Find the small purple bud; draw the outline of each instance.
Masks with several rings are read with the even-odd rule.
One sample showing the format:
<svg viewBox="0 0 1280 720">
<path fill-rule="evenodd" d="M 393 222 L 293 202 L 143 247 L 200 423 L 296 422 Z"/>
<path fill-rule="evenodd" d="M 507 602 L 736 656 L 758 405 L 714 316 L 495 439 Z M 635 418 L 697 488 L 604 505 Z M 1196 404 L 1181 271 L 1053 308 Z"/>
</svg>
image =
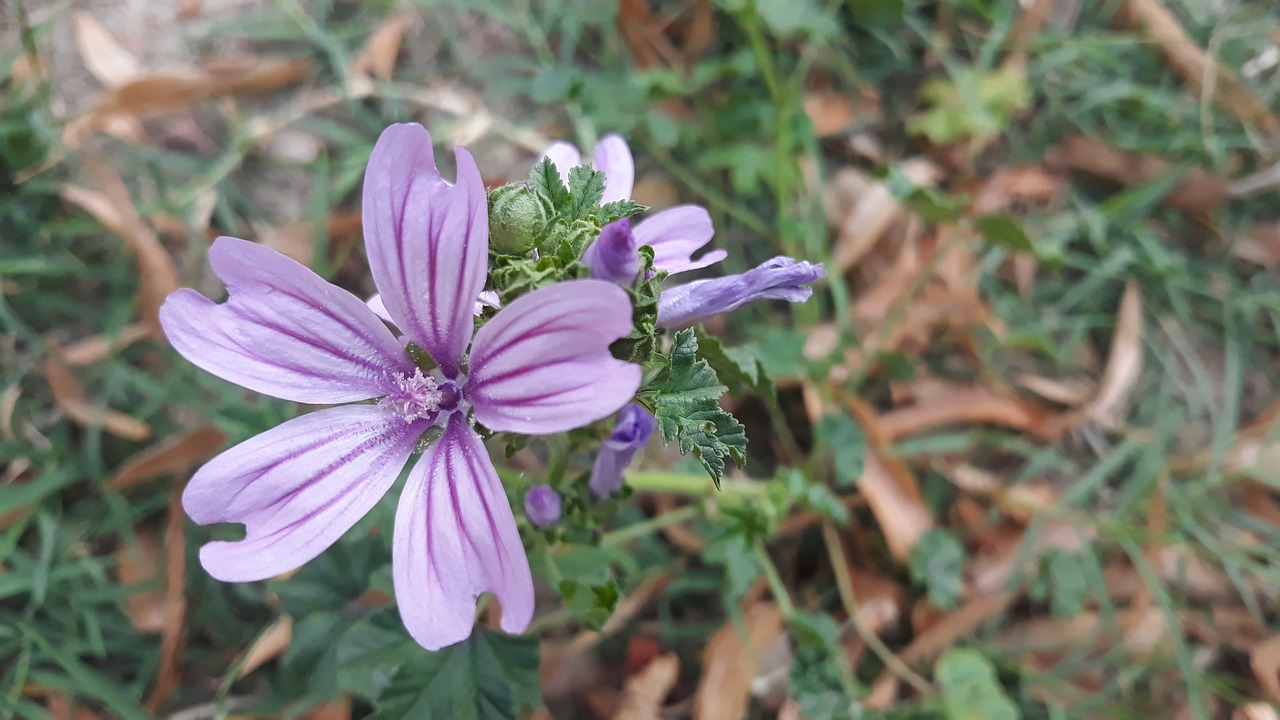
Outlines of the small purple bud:
<svg viewBox="0 0 1280 720">
<path fill-rule="evenodd" d="M 555 523 L 560 519 L 562 512 L 562 500 L 560 494 L 550 486 L 545 484 L 532 486 L 527 492 L 525 498 L 525 510 L 526 516 L 533 525 L 540 528 L 545 528 Z"/>
<path fill-rule="evenodd" d="M 803 302 L 813 294 L 808 285 L 827 276 L 823 265 L 778 256 L 742 274 L 697 281 L 665 290 L 661 294 L 659 300 L 658 325 L 666 328 L 688 325 L 762 299 L 779 299 L 791 302 Z"/>
<path fill-rule="evenodd" d="M 637 242 L 632 232 L 629 219 L 624 218 L 608 224 L 602 229 L 600 235 L 585 251 L 582 258 L 583 262 L 590 270 L 592 277 L 625 286 L 631 285 L 639 274 L 641 267 L 641 260 L 637 248 Z"/>
<path fill-rule="evenodd" d="M 656 420 L 644 407 L 636 403 L 630 403 L 618 413 L 613 431 L 602 445 L 594 464 L 589 484 L 593 497 L 601 499 L 617 492 L 623 485 L 622 470 L 630 464 L 637 451 L 645 445 L 656 426 Z"/>
</svg>

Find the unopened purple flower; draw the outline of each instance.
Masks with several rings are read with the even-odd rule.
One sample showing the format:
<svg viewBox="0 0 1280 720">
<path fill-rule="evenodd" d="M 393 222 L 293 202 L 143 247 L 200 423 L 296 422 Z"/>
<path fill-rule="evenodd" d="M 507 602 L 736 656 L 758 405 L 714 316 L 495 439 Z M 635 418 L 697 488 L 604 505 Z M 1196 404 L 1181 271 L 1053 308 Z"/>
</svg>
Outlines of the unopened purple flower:
<svg viewBox="0 0 1280 720">
<path fill-rule="evenodd" d="M 656 419 L 642 406 L 636 403 L 629 403 L 618 413 L 613 431 L 602 445 L 596 457 L 589 483 L 592 495 L 599 500 L 615 493 L 623 486 L 622 470 L 630 464 L 636 452 L 645 445 L 656 426 Z"/>
<path fill-rule="evenodd" d="M 525 495 L 525 510 L 526 516 L 533 525 L 540 528 L 545 528 L 557 522 L 562 514 L 562 499 L 559 493 L 549 485 L 539 484 L 530 488 Z"/>
<path fill-rule="evenodd" d="M 225 451 L 197 471 L 183 494 L 184 509 L 198 523 L 241 523 L 247 528 L 244 540 L 208 542 L 200 551 L 201 564 L 223 581 L 255 581 L 294 569 L 322 552 L 356 523 L 392 485 L 430 428 L 441 431 L 410 471 L 394 526 L 393 577 L 400 614 L 413 638 L 431 650 L 464 640 L 472 630 L 477 596 L 490 591 L 501 601 L 503 630 L 521 632 L 532 618 L 534 597 L 530 570 L 510 505 L 471 417 L 495 431 L 545 435 L 575 428 L 611 414 L 632 397 L 640 382 L 640 367 L 612 359 L 607 346 L 631 331 L 631 308 L 625 291 L 610 283 L 586 279 L 548 286 L 514 300 L 474 334 L 473 308 L 485 282 L 488 246 L 487 206 L 482 178 L 469 152 L 456 150 L 457 184 L 447 184 L 436 168 L 430 136 L 420 125 L 405 124 L 388 127 L 375 146 L 364 180 L 363 213 L 369 262 L 387 314 L 408 340 L 431 356 L 438 367 L 425 372 L 383 321 L 359 299 L 275 251 L 237 238 L 219 238 L 209 250 L 209 264 L 229 289 L 229 299 L 220 305 L 187 288 L 170 295 L 160 312 L 162 326 L 175 349 L 198 367 L 246 388 L 294 402 L 339 406 L 300 416 Z"/>
<path fill-rule="evenodd" d="M 636 225 L 632 230 L 634 249 L 646 244 L 654 249 L 654 269 L 667 271 L 671 275 L 705 267 L 723 260 L 728 254 L 723 250 L 709 251 L 696 260 L 691 256 L 712 240 L 714 230 L 709 213 L 701 206 L 683 205 L 656 213 Z M 611 134 L 602 139 L 594 149 L 593 166 L 607 175 L 603 203 L 630 198 L 634 182 L 634 162 L 627 144 L 620 136 Z M 568 182 L 569 171 L 583 162 L 577 147 L 562 141 L 556 141 L 543 154 L 554 162 L 563 179 Z M 604 241 L 604 232 L 595 244 Z M 634 275 L 621 284 L 629 284 Z"/>
<path fill-rule="evenodd" d="M 731 311 L 751 302 L 764 299 L 778 299 L 802 303 L 812 295 L 812 289 L 808 285 L 827 276 L 823 266 L 780 256 L 768 261 L 745 273 L 718 278 L 700 280 L 672 288 L 664 289 L 659 298 L 658 325 L 667 328 L 687 325 L 718 314 Z"/>
<path fill-rule="evenodd" d="M 626 286 L 632 285 L 642 267 L 641 259 L 637 251 L 637 243 L 628 219 L 624 218 L 608 224 L 603 228 L 599 236 L 584 252 L 582 260 L 591 272 L 592 277 Z"/>
</svg>

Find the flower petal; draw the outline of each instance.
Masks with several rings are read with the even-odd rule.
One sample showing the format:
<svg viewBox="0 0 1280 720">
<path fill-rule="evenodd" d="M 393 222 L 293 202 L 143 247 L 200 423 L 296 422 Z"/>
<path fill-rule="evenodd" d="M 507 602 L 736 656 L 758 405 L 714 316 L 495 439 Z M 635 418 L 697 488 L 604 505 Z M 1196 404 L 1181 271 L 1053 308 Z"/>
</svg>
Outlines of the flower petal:
<svg viewBox="0 0 1280 720">
<path fill-rule="evenodd" d="M 487 268 L 488 222 L 485 189 L 475 161 L 465 149 L 456 149 L 457 184 L 447 184 L 436 167 L 430 135 L 418 124 L 396 124 L 384 130 L 373 151 L 366 171 L 363 195 L 364 235 L 372 273 L 388 314 L 408 338 L 426 350 L 449 378 L 456 376 L 473 330 L 472 314 L 475 301 L 483 287 Z"/>
<path fill-rule="evenodd" d="M 385 394 L 391 377 L 398 372 L 413 372 L 411 359 L 385 325 L 355 296 L 327 282 L 301 264 L 263 245 L 221 236 L 209 250 L 209 261 L 216 275 L 226 283 L 230 293 L 228 301 L 220 305 L 186 288 L 170 295 L 160 310 L 160 321 L 172 346 L 186 359 L 210 373 L 254 391 L 296 402 L 330 404 L 361 400 Z"/>
<path fill-rule="evenodd" d="M 544 157 L 549 158 L 555 165 L 563 182 L 567 185 L 569 181 L 569 174 L 571 169 L 582 164 L 581 155 L 577 147 L 567 142 L 561 141 L 556 141 L 544 151 Z"/>
<path fill-rule="evenodd" d="M 604 203 L 631 198 L 634 180 L 634 162 L 627 143 L 619 135 L 610 134 L 600 140 L 594 148 L 594 168 L 606 173 L 606 185 L 602 201 Z"/>
<path fill-rule="evenodd" d="M 462 641 L 472 632 L 477 598 L 484 592 L 494 592 L 502 606 L 501 627 L 509 633 L 523 632 L 531 620 L 534 607 L 534 593 L 529 565 L 507 497 L 483 443 L 461 413 L 454 414 L 440 439 L 425 454 L 410 473 L 396 513 L 393 553 L 393 577 L 398 606 L 403 622 L 416 641 L 431 651 Z"/>
<path fill-rule="evenodd" d="M 377 405 L 353 405 L 322 410 L 301 416 L 224 451 L 197 471 L 185 489 L 182 501 L 187 514 L 198 524 L 241 523 L 247 527 L 245 539 L 233 542 L 217 541 L 206 544 L 200 551 L 201 563 L 210 574 L 223 581 L 252 581 L 271 577 L 301 566 L 331 545 L 374 506 L 395 481 L 429 422 L 408 423 Z"/>
<path fill-rule="evenodd" d="M 751 302 L 768 299 L 784 300 L 793 303 L 806 301 L 812 294 L 810 285 L 826 277 L 826 271 L 822 265 L 780 256 L 763 263 L 745 273 L 696 281 L 671 288 L 664 288 L 659 297 L 658 326 L 666 328 L 678 327 L 704 320 L 714 315 L 731 311 Z"/>
<path fill-rule="evenodd" d="M 727 258 L 727 252 L 723 250 L 709 251 L 697 260 L 692 260 L 692 254 L 710 242 L 714 234 L 714 229 L 710 215 L 705 208 L 694 205 L 684 205 L 671 208 L 655 214 L 636 225 L 633 231 L 638 245 L 650 245 L 654 250 L 654 267 L 674 274 L 705 267 Z"/>
<path fill-rule="evenodd" d="M 519 298 L 502 310 L 477 333 L 472 349 L 470 373 L 465 392 L 473 404 L 476 419 L 493 430 L 541 435 L 577 428 L 615 412 L 635 394 L 641 379 L 641 367 L 612 358 L 608 345 L 631 332 L 631 304 L 624 289 L 602 280 L 575 280 L 544 287 Z"/>
</svg>

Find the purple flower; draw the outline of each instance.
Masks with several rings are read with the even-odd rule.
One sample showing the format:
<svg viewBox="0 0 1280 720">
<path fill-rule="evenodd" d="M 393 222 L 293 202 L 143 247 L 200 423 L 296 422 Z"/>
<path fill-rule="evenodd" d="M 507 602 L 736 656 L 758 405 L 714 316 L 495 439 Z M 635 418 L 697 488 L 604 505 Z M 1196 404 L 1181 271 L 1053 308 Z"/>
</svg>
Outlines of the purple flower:
<svg viewBox="0 0 1280 720">
<path fill-rule="evenodd" d="M 826 276 L 824 266 L 780 256 L 772 259 L 743 274 L 701 280 L 663 290 L 659 298 L 658 325 L 667 328 L 687 325 L 761 299 L 780 299 L 792 302 L 803 302 L 811 296 L 813 290 L 806 286 Z"/>
<path fill-rule="evenodd" d="M 525 495 L 525 515 L 534 526 L 542 528 L 552 525 L 560 519 L 562 512 L 562 499 L 559 493 L 549 485 L 539 484 L 530 488 Z"/>
<path fill-rule="evenodd" d="M 626 286 L 632 285 L 642 267 L 641 259 L 637 251 L 637 242 L 630 225 L 630 221 L 624 218 L 606 225 L 602 230 L 599 236 L 584 252 L 582 260 L 590 270 L 592 277 Z"/>
<path fill-rule="evenodd" d="M 473 309 L 486 277 L 488 226 L 484 185 L 472 156 L 461 148 L 456 151 L 457 183 L 450 185 L 437 172 L 430 136 L 420 125 L 405 124 L 388 127 L 375 147 L 365 176 L 363 210 L 369 264 L 387 313 L 408 340 L 429 354 L 437 368 L 419 368 L 396 336 L 363 302 L 277 252 L 243 240 L 220 237 L 209 251 L 210 264 L 229 289 L 229 299 L 220 305 L 187 288 L 171 295 L 161 310 L 161 323 L 175 350 L 202 369 L 257 392 L 300 403 L 331 405 L 377 399 L 377 403 L 341 405 L 300 416 L 221 453 L 194 474 L 183 496 L 184 509 L 198 523 L 242 523 L 247 530 L 243 540 L 209 542 L 199 553 L 209 574 L 225 581 L 257 581 L 296 568 L 334 543 L 389 490 L 429 429 L 440 431 L 410 471 L 394 522 L 393 575 L 400 615 L 414 639 L 431 650 L 458 642 L 470 635 L 478 595 L 492 591 L 502 604 L 501 626 L 510 633 L 524 630 L 532 617 L 534 598 L 530 569 L 506 494 L 470 417 L 497 431 L 537 435 L 565 431 L 610 415 L 634 395 L 640 381 L 640 367 L 612 359 L 607 345 L 631 330 L 631 309 L 625 292 L 611 283 L 586 279 L 545 287 L 514 300 L 473 335 Z"/>
<path fill-rule="evenodd" d="M 639 223 L 632 230 L 634 242 L 633 253 L 636 247 L 649 245 L 655 252 L 654 267 L 675 274 L 705 267 L 723 260 L 728 254 L 723 250 L 709 251 L 695 261 L 691 256 L 712 240 L 714 230 L 709 213 L 701 206 L 683 205 L 659 212 Z M 620 136 L 611 134 L 602 139 L 594 148 L 594 168 L 606 174 L 606 184 L 603 203 L 630 198 L 634 181 L 634 165 L 631 153 L 626 143 Z M 543 154 L 553 161 L 567 184 L 570 169 L 583 164 L 578 148 L 560 140 L 552 144 Z M 628 265 L 623 261 L 603 271 L 610 275 L 624 274 Z M 615 259 L 620 255 L 616 246 L 610 253 L 600 253 L 604 258 Z M 593 246 L 605 242 L 610 223 Z M 611 279 L 596 273 L 598 266 L 589 264 L 595 277 Z M 587 254 L 593 253 L 589 246 Z"/>
<path fill-rule="evenodd" d="M 618 413 L 613 430 L 600 449 L 595 461 L 589 483 L 592 494 L 598 500 L 618 492 L 623 483 L 622 472 L 630 463 L 637 451 L 645 445 L 656 426 L 656 420 L 644 407 L 636 403 L 629 403 Z"/>
</svg>

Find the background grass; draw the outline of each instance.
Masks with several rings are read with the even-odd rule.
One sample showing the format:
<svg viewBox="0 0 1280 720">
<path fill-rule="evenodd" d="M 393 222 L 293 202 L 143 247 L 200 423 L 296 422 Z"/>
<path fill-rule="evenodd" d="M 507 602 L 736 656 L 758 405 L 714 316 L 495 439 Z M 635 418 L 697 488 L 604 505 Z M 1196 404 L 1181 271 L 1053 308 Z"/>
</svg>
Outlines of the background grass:
<svg viewBox="0 0 1280 720">
<path fill-rule="evenodd" d="M 219 584 L 200 571 L 195 550 L 212 532 L 183 522 L 173 498 L 194 461 L 123 484 L 118 474 L 148 448 L 202 428 L 238 442 L 294 415 L 293 405 L 247 394 L 182 362 L 160 340 L 132 335 L 162 277 L 139 268 L 137 233 L 67 201 L 67 184 L 81 185 L 137 212 L 185 284 L 217 296 L 202 257 L 213 233 L 255 238 L 309 256 L 317 272 L 363 295 L 372 290 L 353 224 L 363 168 L 378 132 L 391 121 L 421 120 L 441 142 L 466 142 L 493 185 L 522 178 L 543 140 L 567 136 L 586 146 L 608 131 L 628 137 L 652 197 L 707 205 L 731 273 L 779 254 L 828 262 L 832 278 L 805 306 L 754 305 L 712 325 L 727 344 L 751 347 L 779 385 L 776 400 L 752 392 L 736 406 L 752 437 L 752 465 L 717 495 L 689 463 L 653 450 L 632 483 L 641 491 L 609 517 L 604 547 L 577 563 L 611 567 L 624 595 L 646 598 L 623 628 L 611 628 L 589 656 L 589 687 L 554 679 L 586 611 L 549 593 L 539 602 L 544 697 L 555 718 L 610 715 L 652 654 L 675 653 L 683 669 L 659 696 L 673 717 L 734 688 L 707 684 L 719 636 L 759 627 L 762 597 L 780 605 L 791 633 L 790 660 L 777 661 L 791 699 L 754 697 L 751 717 L 848 715 L 922 717 L 1225 717 L 1251 700 L 1276 700 L 1274 635 L 1277 610 L 1274 412 L 1280 282 L 1275 275 L 1276 192 L 1218 197 L 1192 210 L 1169 201 L 1176 183 L 1244 177 L 1276 163 L 1276 142 L 1173 72 L 1162 47 L 1116 20 L 1130 3 L 1052 3 L 1047 19 L 1024 32 L 1027 13 L 1007 2 L 587 2 L 276 2 L 234 14 L 211 2 L 177 44 L 193 57 L 301 58 L 306 76 L 135 119 L 146 140 L 110 125 L 81 140 L 65 131 L 105 93 L 76 65 L 70 5 L 17 3 L 5 17 L 0 115 L 0 478 L 0 712 L 19 717 L 213 717 L 235 712 L 344 717 L 426 715 L 379 698 L 414 654 L 391 607 L 386 527 L 395 493 L 333 549 L 289 578 L 248 585 Z M 1275 51 L 1280 21 L 1267 1 L 1167 4 L 1195 44 L 1236 70 Z M 985 389 L 1044 412 L 1035 422 L 946 423 L 877 445 L 878 418 L 928 400 L 924 380 Z M 859 202 L 835 180 L 845 170 L 884 186 L 919 219 L 919 236 L 894 229 L 845 274 L 830 263 L 841 254 L 836 206 Z M 868 462 L 906 471 L 934 528 L 898 558 L 887 538 L 900 520 L 864 500 Z M 1061 150 L 1073 135 L 1166 160 L 1168 172 L 1098 178 Z M 1058 183 L 1048 197 L 1005 202 L 998 227 L 982 226 L 973 201 L 1007 169 L 1030 167 Z M 1117 333 L 1144 362 L 1122 385 L 1113 422 L 1092 413 Z M 886 313 L 868 318 L 857 309 L 910 247 L 923 258 Z M 363 52 L 390 17 L 405 22 L 390 78 L 360 70 Z M 957 627 L 950 670 L 910 644 L 947 622 Z M 870 632 L 848 612 L 886 588 L 893 619 Z M 1263 105 L 1277 106 L 1280 78 L 1273 65 L 1245 79 Z M 1057 403 L 1027 391 L 1026 375 L 1086 391 Z M 1116 327 L 1125 291 L 1142 298 L 1137 327 Z M 977 322 L 946 318 L 968 297 L 981 308 Z M 96 166 L 121 177 L 129 197 L 110 195 Z M 877 696 L 881 673 L 906 675 L 902 690 Z M 910 168 L 923 158 L 939 180 L 912 184 Z M 86 337 L 115 344 L 76 364 Z M 994 558 L 1008 558 L 1007 581 L 985 582 Z M 115 28 L 143 53 L 146 28 Z M 976 473 L 995 480 L 984 492 L 963 481 Z M 930 308 L 945 319 L 921 323 L 912 308 Z M 104 407 L 145 425 L 111 424 Z M 288 642 L 278 643 L 281 617 L 292 618 Z M 965 617 L 1001 597 L 979 623 Z M 56 388 L 68 372 L 79 387 Z"/>
</svg>

